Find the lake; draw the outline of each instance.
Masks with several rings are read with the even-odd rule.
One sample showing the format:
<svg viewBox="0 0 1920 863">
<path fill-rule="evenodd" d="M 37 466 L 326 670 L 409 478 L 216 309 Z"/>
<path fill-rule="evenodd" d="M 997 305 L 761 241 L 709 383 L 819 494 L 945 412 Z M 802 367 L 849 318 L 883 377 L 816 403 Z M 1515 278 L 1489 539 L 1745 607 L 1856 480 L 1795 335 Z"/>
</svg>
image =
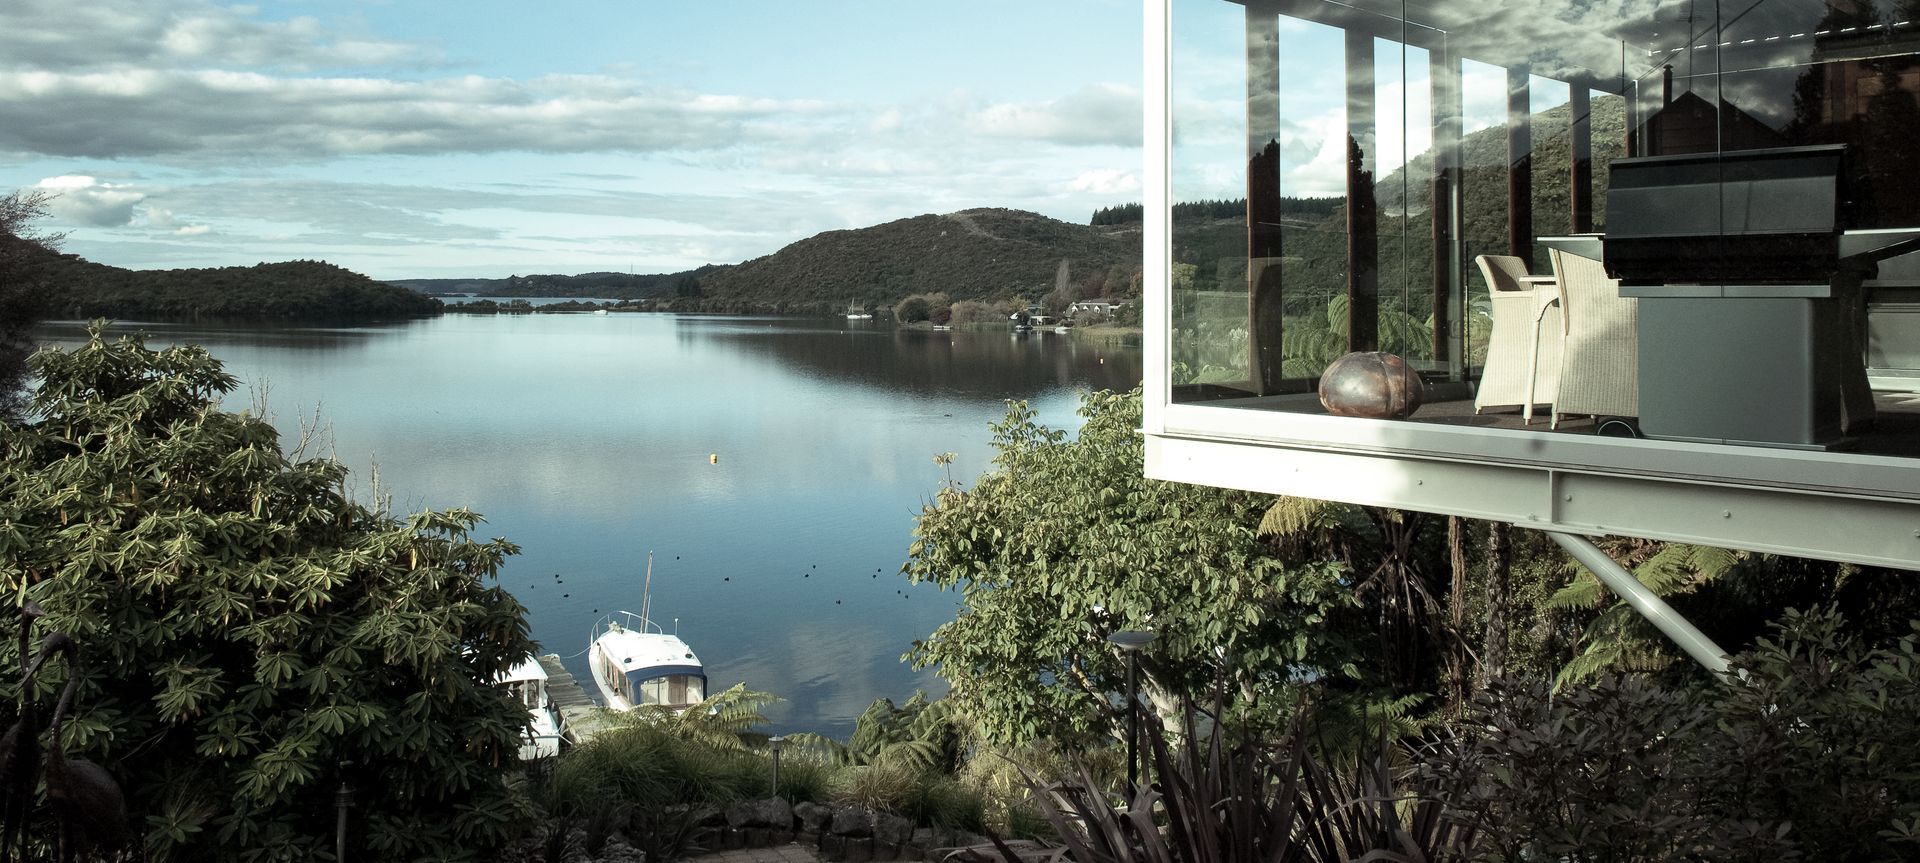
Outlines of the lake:
<svg viewBox="0 0 1920 863">
<path fill-rule="evenodd" d="M 818 731 L 842 737 L 873 699 L 944 691 L 941 680 L 898 661 L 913 642 L 953 616 L 958 598 L 900 578 L 914 515 L 943 482 L 934 455 L 954 452 L 953 477 L 965 483 L 990 466 L 989 424 L 1004 416 L 1006 399 L 1027 399 L 1050 426 L 1074 427 L 1079 390 L 1134 387 L 1141 377 L 1140 351 L 1062 335 L 902 330 L 876 321 L 652 314 L 541 314 L 457 316 L 349 329 L 138 324 L 153 344 L 202 343 L 244 382 L 227 405 L 246 409 L 264 387 L 268 412 L 289 445 L 319 417 L 323 448 L 352 469 L 356 493 L 366 498 L 374 471 L 397 511 L 466 506 L 487 516 L 481 537 L 504 536 L 522 547 L 502 579 L 529 609 L 533 636 L 588 685 L 583 651 L 596 619 L 615 609 L 639 610 L 648 552 L 654 553 L 652 601 L 655 619 L 678 630 L 704 661 L 713 692 L 738 682 L 788 699 L 772 711 L 775 731 Z M 83 324 L 65 321 L 42 328 L 49 342 L 71 345 L 83 335 Z"/>
</svg>

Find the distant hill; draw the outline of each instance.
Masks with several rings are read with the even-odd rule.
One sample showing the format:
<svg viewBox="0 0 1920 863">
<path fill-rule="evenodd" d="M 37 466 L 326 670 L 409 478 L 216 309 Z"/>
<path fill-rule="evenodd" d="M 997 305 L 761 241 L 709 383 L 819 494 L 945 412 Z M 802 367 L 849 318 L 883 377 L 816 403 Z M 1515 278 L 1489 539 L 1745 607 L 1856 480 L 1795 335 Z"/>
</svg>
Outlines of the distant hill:
<svg viewBox="0 0 1920 863">
<path fill-rule="evenodd" d="M 481 278 L 406 279 L 386 280 L 388 284 L 427 294 L 454 294 L 469 293 L 482 297 L 594 297 L 618 299 L 652 299 L 696 295 L 698 280 L 722 266 L 708 265 L 696 269 L 668 274 L 638 274 L 597 272 L 574 275 L 543 274 L 493 279 Z"/>
<path fill-rule="evenodd" d="M 437 314 L 442 306 L 437 300 L 385 284 L 326 262 L 302 261 L 207 269 L 130 270 L 92 262 L 74 255 L 50 254 L 35 264 L 31 281 L 41 286 L 45 314 L 51 318 L 216 319 L 331 322 L 351 322 Z"/>
<path fill-rule="evenodd" d="M 943 215 L 924 215 L 860 229 L 831 231 L 795 242 L 774 253 L 730 267 L 714 269 L 699 278 L 701 305 L 709 310 L 834 311 L 853 305 L 884 309 L 910 294 L 944 292 L 955 300 L 983 300 L 1022 296 L 1035 301 L 1056 288 L 1066 261 L 1068 288 L 1079 297 L 1138 295 L 1141 260 L 1140 225 L 1095 226 L 1066 223 L 1034 213 L 1008 209 L 974 209 Z"/>
</svg>

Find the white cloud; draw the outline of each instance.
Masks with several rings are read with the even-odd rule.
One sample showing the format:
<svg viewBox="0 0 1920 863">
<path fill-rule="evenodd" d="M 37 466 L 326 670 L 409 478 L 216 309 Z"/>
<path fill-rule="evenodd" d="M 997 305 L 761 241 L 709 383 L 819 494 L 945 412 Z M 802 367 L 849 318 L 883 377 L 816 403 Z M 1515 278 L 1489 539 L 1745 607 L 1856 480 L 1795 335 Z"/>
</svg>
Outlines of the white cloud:
<svg viewBox="0 0 1920 863">
<path fill-rule="evenodd" d="M 439 53 L 428 47 L 355 34 L 333 34 L 312 18 L 300 17 L 281 22 L 262 20 L 256 7 L 222 6 L 203 0 L 11 0 L 0 14 L 0 66 L 65 71 L 163 65 L 198 67 L 253 67 L 298 70 L 376 66 L 419 66 L 439 62 Z"/>
<path fill-rule="evenodd" d="M 966 120 L 967 129 L 986 136 L 1038 140 L 1071 145 L 1100 145 L 1139 146 L 1143 113 L 1139 89 L 1113 84 L 1103 84 L 1084 88 L 1064 98 L 1040 103 L 997 103 L 972 113 Z"/>
<path fill-rule="evenodd" d="M 54 195 L 48 206 L 54 218 L 76 224 L 97 227 L 115 227 L 129 225 L 134 219 L 134 207 L 146 199 L 144 193 L 122 186 L 102 182 L 94 177 L 81 175 L 64 175 L 41 180 L 36 186 Z"/>
<path fill-rule="evenodd" d="M 199 224 L 180 227 L 173 232 L 175 236 L 199 236 L 209 233 L 211 229 L 209 225 Z"/>
<path fill-rule="evenodd" d="M 10 119 L 0 130 L 0 149 L 67 157 L 198 157 L 235 155 L 316 158 L 385 153 L 428 154 L 521 151 L 560 153 L 725 149 L 746 142 L 774 142 L 795 134 L 794 128 L 836 112 L 819 101 L 757 99 L 684 92 L 600 77 L 552 76 L 528 82 L 471 76 L 417 82 L 372 78 L 284 78 L 254 72 L 117 70 L 85 73 L 0 72 L 0 112 Z"/>
<path fill-rule="evenodd" d="M 1086 171 L 1077 176 L 1068 184 L 1072 191 L 1103 195 L 1137 194 L 1141 188 L 1141 182 L 1136 172 L 1118 169 L 1105 168 Z"/>
</svg>

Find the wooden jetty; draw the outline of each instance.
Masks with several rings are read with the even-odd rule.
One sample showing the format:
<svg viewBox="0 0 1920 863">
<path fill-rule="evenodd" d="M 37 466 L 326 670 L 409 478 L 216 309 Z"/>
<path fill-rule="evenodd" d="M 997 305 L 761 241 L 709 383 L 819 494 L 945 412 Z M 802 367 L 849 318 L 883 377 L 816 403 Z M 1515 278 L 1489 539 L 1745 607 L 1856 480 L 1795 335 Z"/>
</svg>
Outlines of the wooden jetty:
<svg viewBox="0 0 1920 863">
<path fill-rule="evenodd" d="M 583 743 L 610 726 L 603 714 L 603 708 L 592 699 L 564 666 L 558 653 L 539 656 L 539 663 L 547 675 L 547 693 L 560 715 L 561 733 L 564 739 L 573 744 Z"/>
</svg>

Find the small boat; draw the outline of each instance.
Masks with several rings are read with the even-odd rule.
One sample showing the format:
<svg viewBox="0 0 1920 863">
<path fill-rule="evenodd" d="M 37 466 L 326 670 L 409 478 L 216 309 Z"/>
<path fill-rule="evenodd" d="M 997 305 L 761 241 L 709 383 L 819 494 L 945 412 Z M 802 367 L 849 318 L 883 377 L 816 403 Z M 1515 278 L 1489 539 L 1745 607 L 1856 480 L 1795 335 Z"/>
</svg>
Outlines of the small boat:
<svg viewBox="0 0 1920 863">
<path fill-rule="evenodd" d="M 601 309 L 596 309 L 593 313 L 597 316 L 606 316 L 610 313 L 607 309 L 603 308 Z"/>
<path fill-rule="evenodd" d="M 705 699 L 706 681 L 703 666 L 687 644 L 676 635 L 666 633 L 643 615 L 620 610 L 602 618 L 595 628 L 595 634 L 589 648 L 588 665 L 607 709 L 624 712 L 643 706 L 657 706 L 680 712 Z"/>
<path fill-rule="evenodd" d="M 560 750 L 561 728 L 558 712 L 547 690 L 548 675 L 538 658 L 530 654 L 500 679 L 499 683 L 511 691 L 531 716 L 532 724 L 522 741 L 519 756 L 524 761 L 557 756 Z"/>
<path fill-rule="evenodd" d="M 850 303 L 845 317 L 849 320 L 863 320 L 872 319 L 874 315 L 867 312 L 856 303 Z"/>
<path fill-rule="evenodd" d="M 706 678 L 701 662 L 677 634 L 668 634 L 650 619 L 650 593 L 652 556 L 649 552 L 640 614 L 618 610 L 602 618 L 595 626 L 588 650 L 588 665 L 607 709 L 623 712 L 646 706 L 656 706 L 680 712 L 705 699 Z"/>
</svg>

